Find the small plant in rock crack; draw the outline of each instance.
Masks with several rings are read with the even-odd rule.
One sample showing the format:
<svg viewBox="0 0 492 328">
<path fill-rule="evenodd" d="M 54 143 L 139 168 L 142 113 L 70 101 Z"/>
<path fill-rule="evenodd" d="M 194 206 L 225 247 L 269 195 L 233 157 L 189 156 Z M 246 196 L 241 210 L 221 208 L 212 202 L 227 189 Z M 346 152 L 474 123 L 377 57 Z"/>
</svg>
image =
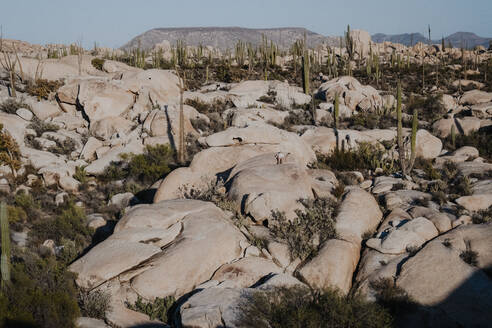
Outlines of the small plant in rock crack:
<svg viewBox="0 0 492 328">
<path fill-rule="evenodd" d="M 238 208 L 235 202 L 227 198 L 226 189 L 222 180 L 220 180 L 215 184 L 209 184 L 208 188 L 202 189 L 193 189 L 184 191 L 183 194 L 184 198 L 189 199 L 193 199 L 211 202 L 215 204 L 218 207 L 225 211 L 233 212 L 234 213 L 238 211 Z"/>
<path fill-rule="evenodd" d="M 272 212 L 272 219 L 271 231 L 274 237 L 282 241 L 286 242 L 289 248 L 291 259 L 299 258 L 305 260 L 315 255 L 322 244 L 327 240 L 337 238 L 337 234 L 335 228 L 335 219 L 337 208 L 337 203 L 331 199 L 327 198 L 319 198 L 315 199 L 302 199 L 298 201 L 304 206 L 304 210 L 296 210 L 296 217 L 292 220 L 288 220 L 283 212 L 275 211 Z"/>
<path fill-rule="evenodd" d="M 168 316 L 168 312 L 174 304 L 176 300 L 173 296 L 168 296 L 163 298 L 156 297 L 152 302 L 148 302 L 144 301 L 141 297 L 138 297 L 134 305 L 127 303 L 126 306 L 130 309 L 139 312 L 143 313 L 149 316 L 152 321 L 156 319 L 165 323 L 167 323 L 169 318 Z"/>
<path fill-rule="evenodd" d="M 481 210 L 473 214 L 472 219 L 474 224 L 483 224 L 492 222 L 492 206 L 489 206 L 489 208 L 485 210 Z"/>
<path fill-rule="evenodd" d="M 472 250 L 470 241 L 467 241 L 466 244 L 466 250 L 462 251 L 460 255 L 460 258 L 465 262 L 472 266 L 478 266 L 478 254 L 477 252 Z"/>
<path fill-rule="evenodd" d="M 446 247 L 447 248 L 451 248 L 452 246 L 451 242 L 449 238 L 446 238 L 446 240 L 445 238 L 443 242 L 442 240 L 442 245 Z"/>
</svg>

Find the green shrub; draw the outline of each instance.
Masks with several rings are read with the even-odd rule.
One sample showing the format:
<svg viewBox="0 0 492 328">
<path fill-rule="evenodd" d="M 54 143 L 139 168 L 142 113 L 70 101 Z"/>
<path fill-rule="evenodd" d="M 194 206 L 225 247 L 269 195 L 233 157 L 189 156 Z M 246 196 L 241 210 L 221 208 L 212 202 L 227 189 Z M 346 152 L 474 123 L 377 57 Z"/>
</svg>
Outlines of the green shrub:
<svg viewBox="0 0 492 328">
<path fill-rule="evenodd" d="M 471 243 L 468 241 L 465 242 L 466 246 L 466 250 L 465 250 L 460 253 L 460 257 L 463 261 L 472 266 L 478 266 L 478 254 L 477 252 L 472 250 L 471 247 Z"/>
<path fill-rule="evenodd" d="M 43 99 L 47 100 L 53 94 L 64 84 L 60 81 L 51 81 L 43 79 L 39 79 L 32 83 L 28 83 L 25 91 L 30 95 L 38 98 L 38 100 Z"/>
<path fill-rule="evenodd" d="M 59 141 L 53 138 L 48 137 L 47 139 L 51 140 L 55 142 L 56 142 L 56 146 L 53 146 L 48 149 L 48 151 L 57 154 L 66 155 L 70 155 L 76 148 L 76 142 L 71 138 L 67 138 L 62 141 Z"/>
<path fill-rule="evenodd" d="M 428 159 L 425 159 L 421 157 L 417 157 L 416 160 L 414 168 L 417 169 L 423 170 L 425 174 L 427 179 L 433 180 L 437 180 L 442 178 L 441 177 L 440 171 L 433 167 L 432 160 Z"/>
<path fill-rule="evenodd" d="M 419 113 L 419 119 L 431 122 L 441 118 L 446 112 L 441 100 L 442 100 L 442 94 L 431 94 L 424 96 L 412 94 L 407 99 L 405 110 L 407 113 L 412 114 L 414 109 L 417 109 Z"/>
<path fill-rule="evenodd" d="M 152 321 L 156 319 L 165 323 L 169 322 L 168 321 L 168 312 L 175 303 L 175 298 L 172 296 L 168 296 L 164 298 L 157 297 L 153 302 L 146 302 L 140 297 L 138 297 L 134 305 L 128 304 L 127 302 L 127 307 L 132 310 L 140 312 L 145 314 L 149 316 Z"/>
<path fill-rule="evenodd" d="M 269 289 L 265 291 L 257 291 L 249 296 L 245 296 L 245 300 L 239 305 L 240 312 L 235 325 L 239 327 L 252 328 L 295 328 L 299 327 L 334 328 L 342 327 L 363 328 L 392 327 L 392 318 L 386 310 L 377 304 L 366 301 L 360 295 L 350 296 L 343 296 L 340 292 L 332 290 L 320 291 L 314 291 L 298 286 L 293 287 L 280 287 Z"/>
<path fill-rule="evenodd" d="M 37 135 L 37 136 L 41 136 L 44 132 L 55 132 L 59 130 L 59 127 L 56 125 L 51 123 L 47 123 L 36 118 L 33 118 L 33 120 L 28 126 L 29 129 L 34 129 Z"/>
<path fill-rule="evenodd" d="M 19 100 L 14 98 L 10 98 L 3 102 L 0 106 L 0 111 L 2 111 L 9 114 L 16 114 L 17 109 L 24 108 L 31 109 L 31 106 L 25 103 L 21 100 Z"/>
<path fill-rule="evenodd" d="M 317 154 L 319 168 L 329 168 L 333 170 L 343 171 L 366 170 L 375 170 L 379 168 L 383 170 L 386 174 L 394 173 L 397 169 L 396 160 L 391 159 L 390 157 L 385 149 L 369 143 L 362 142 L 358 144 L 358 148 L 353 150 L 347 150 L 336 148 L 332 154 L 328 155 Z"/>
<path fill-rule="evenodd" d="M 480 156 L 492 161 L 492 138 L 490 137 L 492 133 L 492 126 L 482 128 L 477 131 L 470 132 L 468 135 L 458 134 L 456 136 L 454 147 L 450 135 L 444 141 L 445 146 L 451 149 L 456 149 L 465 146 L 471 146 L 477 148 Z"/>
<path fill-rule="evenodd" d="M 418 305 L 408 294 L 404 289 L 396 285 L 396 284 L 392 279 L 386 278 L 381 278 L 377 280 L 370 282 L 370 288 L 375 292 L 375 296 L 378 303 L 385 308 L 395 317 L 400 317 L 400 316 L 417 309 Z"/>
<path fill-rule="evenodd" d="M 103 70 L 103 66 L 105 61 L 105 59 L 99 58 L 93 58 L 91 62 L 92 66 L 98 70 L 102 71 Z"/>
<path fill-rule="evenodd" d="M 74 321 L 80 314 L 76 299 L 76 289 L 74 283 L 75 275 L 69 272 L 52 257 L 42 258 L 35 254 L 28 251 L 22 251 L 16 250 L 12 259 L 11 282 L 0 294 L 0 327 L 24 327 L 69 328 L 74 326 Z"/>
<path fill-rule="evenodd" d="M 23 208 L 15 206 L 9 206 L 11 205 L 7 206 L 9 223 L 22 223 L 26 221 L 27 219 L 27 215 Z"/>
<path fill-rule="evenodd" d="M 477 211 L 479 212 L 474 213 L 472 217 L 473 223 L 478 224 L 483 224 L 492 222 L 492 206 L 489 206 L 489 208 L 485 210 Z"/>
<path fill-rule="evenodd" d="M 101 180 L 105 182 L 126 179 L 131 180 L 145 184 L 151 184 L 168 174 L 171 170 L 170 165 L 174 165 L 174 153 L 168 145 L 159 145 L 153 146 L 147 145 L 143 154 L 136 155 L 134 154 L 121 154 L 121 162 L 112 162 L 111 164 L 99 178 Z"/>
<path fill-rule="evenodd" d="M 217 184 L 209 184 L 208 188 L 200 189 L 193 189 L 184 191 L 184 198 L 189 199 L 193 199 L 205 201 L 214 203 L 218 207 L 225 211 L 229 211 L 234 213 L 238 211 L 238 207 L 235 202 L 227 198 L 226 189 L 221 179 Z"/>
<path fill-rule="evenodd" d="M 101 319 L 105 319 L 106 312 L 111 310 L 110 297 L 110 293 L 99 290 L 92 291 L 80 290 L 78 297 L 78 302 L 82 315 L 87 317 Z"/>
<path fill-rule="evenodd" d="M 318 249 L 326 240 L 336 238 L 337 234 L 335 228 L 335 220 L 337 205 L 332 199 L 326 198 L 317 198 L 319 199 L 298 200 L 304 206 L 304 210 L 296 210 L 296 218 L 292 220 L 288 220 L 283 212 L 275 211 L 272 212 L 272 223 L 269 222 L 273 236 L 281 241 L 286 242 L 289 247 L 290 254 L 292 260 L 299 257 L 302 261 L 316 255 Z"/>
<path fill-rule="evenodd" d="M 40 244 L 47 239 L 53 239 L 57 245 L 62 243 L 63 239 L 68 239 L 74 241 L 79 252 L 84 248 L 89 245 L 92 233 L 91 229 L 86 226 L 86 218 L 84 209 L 75 205 L 72 199 L 59 206 L 59 212 L 55 217 L 43 218 L 34 222 L 32 230 L 30 232 L 30 240 L 35 244 Z"/>
</svg>

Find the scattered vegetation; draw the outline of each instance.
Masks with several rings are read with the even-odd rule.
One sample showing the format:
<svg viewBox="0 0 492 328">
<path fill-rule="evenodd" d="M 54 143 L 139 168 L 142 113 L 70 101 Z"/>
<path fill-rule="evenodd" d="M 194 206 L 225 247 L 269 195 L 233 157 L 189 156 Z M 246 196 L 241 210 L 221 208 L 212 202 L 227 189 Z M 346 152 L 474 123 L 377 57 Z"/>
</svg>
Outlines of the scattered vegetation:
<svg viewBox="0 0 492 328">
<path fill-rule="evenodd" d="M 91 62 L 92 66 L 98 70 L 102 71 L 103 70 L 103 66 L 105 61 L 105 59 L 99 58 L 93 58 Z"/>
<path fill-rule="evenodd" d="M 41 136 L 43 133 L 48 132 L 55 132 L 59 130 L 59 127 L 55 124 L 47 122 L 42 121 L 36 118 L 33 118 L 33 120 L 28 126 L 29 129 L 33 129 L 36 132 L 37 136 Z"/>
<path fill-rule="evenodd" d="M 86 317 L 101 319 L 105 319 L 106 312 L 111 310 L 110 299 L 110 293 L 99 290 L 97 290 L 90 292 L 85 290 L 81 290 L 78 295 L 78 302 L 82 315 Z"/>
<path fill-rule="evenodd" d="M 299 200 L 299 203 L 304 206 L 304 210 L 296 210 L 296 217 L 292 220 L 288 220 L 283 212 L 276 211 L 272 212 L 272 218 L 270 226 L 273 236 L 281 241 L 285 242 L 289 247 L 290 254 L 292 259 L 300 258 L 302 261 L 316 255 L 319 248 L 327 240 L 336 238 L 337 234 L 335 228 L 335 220 L 337 208 L 337 203 L 331 199 L 327 198 L 318 198 L 314 199 Z"/>
<path fill-rule="evenodd" d="M 242 310 L 235 324 L 240 327 L 251 328 L 284 328 L 307 327 L 333 328 L 352 327 L 382 328 L 392 326 L 392 318 L 388 311 L 379 305 L 366 301 L 359 295 L 343 296 L 340 292 L 333 290 L 317 291 L 298 286 L 293 287 L 280 287 L 254 293 L 249 296 L 245 296 L 245 301 L 238 307 Z"/>
<path fill-rule="evenodd" d="M 183 191 L 184 198 L 189 199 L 193 199 L 211 202 L 223 210 L 238 214 L 238 207 L 235 202 L 227 198 L 226 189 L 222 180 L 219 180 L 219 182 L 215 184 L 210 184 L 207 188 L 201 189 L 194 189 Z"/>
<path fill-rule="evenodd" d="M 145 149 L 144 153 L 139 155 L 131 154 L 121 154 L 121 161 L 112 163 L 98 179 L 104 182 L 109 182 L 117 180 L 125 180 L 125 184 L 136 183 L 140 190 L 162 178 L 170 172 L 172 167 L 176 165 L 174 157 L 174 153 L 168 145 L 160 145 L 152 146 L 148 145 Z"/>
<path fill-rule="evenodd" d="M 11 281 L 0 294 L 0 327 L 45 327 L 66 328 L 74 327 L 74 321 L 80 314 L 76 299 L 76 288 L 74 282 L 75 276 L 66 270 L 65 265 L 59 262 L 52 256 L 41 257 L 35 253 L 27 250 L 14 249 L 12 258 Z"/>
<path fill-rule="evenodd" d="M 57 91 L 63 84 L 63 82 L 59 81 L 48 80 L 42 79 L 38 79 L 34 82 L 28 83 L 25 92 L 32 96 L 37 97 L 39 101 L 42 99 L 46 100 L 54 98 L 54 96 Z"/>
<path fill-rule="evenodd" d="M 408 294 L 404 289 L 396 285 L 396 282 L 389 278 L 381 278 L 370 283 L 370 288 L 375 292 L 376 302 L 389 311 L 391 315 L 396 318 L 399 318 L 408 313 L 417 310 L 418 305 Z"/>
<path fill-rule="evenodd" d="M 21 166 L 20 157 L 21 155 L 19 147 L 17 143 L 14 139 L 8 132 L 9 131 L 4 130 L 3 124 L 0 123 L 0 165 L 5 165 L 10 167 L 13 176 L 16 177 L 17 171 Z"/>
<path fill-rule="evenodd" d="M 10 98 L 0 104 L 0 111 L 2 111 L 9 114 L 15 114 L 18 109 L 22 108 L 31 109 L 31 106 L 21 100 L 14 98 Z"/>
<path fill-rule="evenodd" d="M 396 162 L 389 154 L 387 150 L 372 144 L 363 142 L 358 144 L 358 148 L 354 149 L 345 150 L 344 147 L 340 148 L 336 148 L 332 154 L 328 155 L 317 154 L 317 166 L 320 168 L 327 168 L 339 171 L 348 171 L 359 170 L 363 171 L 381 169 L 386 174 L 394 173 L 397 168 Z"/>
<path fill-rule="evenodd" d="M 460 258 L 466 263 L 472 266 L 478 266 L 478 253 L 475 251 L 471 249 L 471 245 L 470 241 L 465 241 L 466 249 L 460 253 Z"/>
<path fill-rule="evenodd" d="M 461 134 L 457 134 L 453 143 L 451 135 L 447 137 L 444 141 L 445 146 L 451 149 L 457 149 L 464 146 L 471 146 L 476 148 L 479 152 L 480 156 L 488 160 L 492 160 L 492 138 L 490 137 L 492 134 L 492 127 L 488 126 L 472 132 L 467 135 Z"/>
<path fill-rule="evenodd" d="M 129 309 L 143 313 L 149 316 L 151 320 L 158 320 L 167 324 L 169 311 L 173 306 L 176 300 L 173 296 L 168 296 L 163 298 L 156 297 L 153 302 L 148 302 L 144 301 L 141 297 L 138 297 L 134 305 L 127 303 L 126 305 Z"/>
<path fill-rule="evenodd" d="M 489 206 L 489 208 L 485 210 L 481 210 L 477 212 L 474 213 L 472 217 L 473 223 L 478 224 L 484 224 L 492 222 L 492 206 Z"/>
</svg>

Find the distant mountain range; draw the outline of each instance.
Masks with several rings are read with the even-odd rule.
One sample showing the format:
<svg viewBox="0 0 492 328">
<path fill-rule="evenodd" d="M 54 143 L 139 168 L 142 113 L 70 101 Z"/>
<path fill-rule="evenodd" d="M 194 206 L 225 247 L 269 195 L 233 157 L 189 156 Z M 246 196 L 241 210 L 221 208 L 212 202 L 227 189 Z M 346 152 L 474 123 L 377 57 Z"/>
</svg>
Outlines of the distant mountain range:
<svg viewBox="0 0 492 328">
<path fill-rule="evenodd" d="M 487 48 L 489 47 L 489 42 L 492 41 L 492 38 L 480 37 L 473 33 L 469 32 L 457 32 L 444 38 L 446 46 L 447 46 L 449 42 L 455 47 L 461 47 L 472 48 L 478 45 L 481 45 Z M 379 43 L 386 41 L 403 44 L 407 46 L 421 42 L 428 43 L 428 39 L 420 33 L 418 33 L 390 35 L 380 33 L 372 35 L 372 41 Z M 441 38 L 436 40 L 432 40 L 433 44 L 441 44 Z"/>
<path fill-rule="evenodd" d="M 151 49 L 158 43 L 167 40 L 173 45 L 179 40 L 185 41 L 187 45 L 197 46 L 201 44 L 205 46 L 213 46 L 220 49 L 233 49 L 238 40 L 258 45 L 262 42 L 263 35 L 269 40 L 273 41 L 283 49 L 289 48 L 296 40 L 303 39 L 305 34 L 308 46 L 312 47 L 324 43 L 333 46 L 339 46 L 339 36 L 325 36 L 303 28 L 293 27 L 261 29 L 256 29 L 236 27 L 187 27 L 185 28 L 156 28 L 145 32 L 137 36 L 121 47 L 127 50 L 133 48 L 140 47 L 144 49 Z M 473 33 L 467 32 L 458 32 L 444 38 L 447 46 L 449 42 L 455 47 L 461 47 L 462 45 L 468 48 L 472 48 L 478 45 L 484 45 L 487 49 L 492 38 L 488 38 L 480 37 Z M 428 39 L 423 35 L 418 33 L 390 35 L 379 33 L 372 36 L 373 41 L 379 43 L 386 41 L 403 44 L 408 46 L 421 42 L 427 43 Z M 441 39 L 431 41 L 435 44 L 441 44 Z"/>
<path fill-rule="evenodd" d="M 186 44 L 195 46 L 202 45 L 206 46 L 210 45 L 220 49 L 233 49 L 239 39 L 240 40 L 257 45 L 262 42 L 262 34 L 268 39 L 273 41 L 282 48 L 289 48 L 297 39 L 303 39 L 305 34 L 307 42 L 310 47 L 323 43 L 331 45 L 339 44 L 338 38 L 334 37 L 327 37 L 303 28 L 281 28 L 255 29 L 236 27 L 190 27 L 188 28 L 156 28 L 145 32 L 139 35 L 121 47 L 123 49 L 129 49 L 140 46 L 142 48 L 147 49 L 151 48 L 156 44 L 166 40 L 173 44 L 178 40 L 184 40 Z"/>
</svg>

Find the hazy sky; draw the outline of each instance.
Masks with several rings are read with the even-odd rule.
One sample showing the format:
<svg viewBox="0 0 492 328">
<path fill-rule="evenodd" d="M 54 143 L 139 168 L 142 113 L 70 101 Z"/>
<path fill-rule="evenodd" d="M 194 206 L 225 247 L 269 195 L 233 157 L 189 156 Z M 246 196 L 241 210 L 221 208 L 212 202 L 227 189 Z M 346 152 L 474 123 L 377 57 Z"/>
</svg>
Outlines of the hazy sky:
<svg viewBox="0 0 492 328">
<path fill-rule="evenodd" d="M 76 0 L 1 0 L 0 13 L 0 23 L 3 27 L 4 37 L 19 39 L 39 44 L 54 43 L 68 43 L 82 39 L 84 46 L 91 47 L 96 40 L 100 46 L 118 47 L 144 31 L 157 27 L 226 26 L 257 27 L 305 27 L 313 31 L 326 35 L 341 35 L 348 24 L 353 28 L 368 30 L 371 34 L 380 32 L 391 34 L 410 32 L 419 32 L 426 35 L 427 24 L 431 25 L 433 40 L 458 31 L 469 31 L 485 37 L 492 37 L 492 0 L 300 0 L 174 0 Z"/>
</svg>

